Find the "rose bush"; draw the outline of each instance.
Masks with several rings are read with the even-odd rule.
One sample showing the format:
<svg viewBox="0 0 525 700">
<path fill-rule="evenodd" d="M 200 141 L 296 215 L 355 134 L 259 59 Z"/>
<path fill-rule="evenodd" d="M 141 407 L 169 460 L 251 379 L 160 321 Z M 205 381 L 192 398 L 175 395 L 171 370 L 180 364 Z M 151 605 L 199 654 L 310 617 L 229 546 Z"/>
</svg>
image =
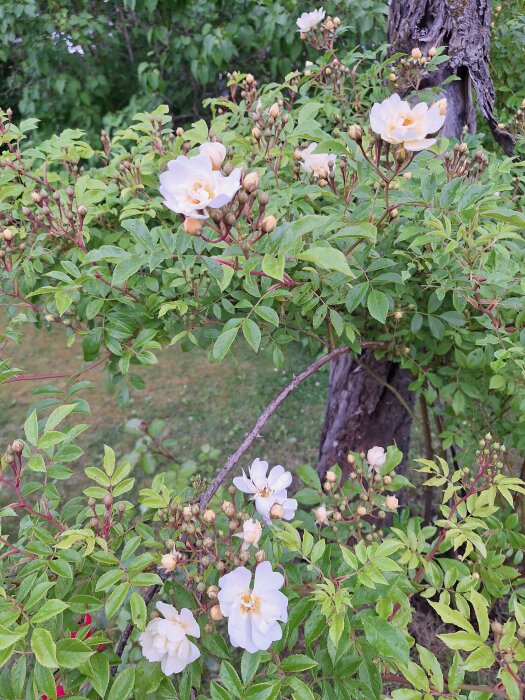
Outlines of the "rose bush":
<svg viewBox="0 0 525 700">
<path fill-rule="evenodd" d="M 437 94 L 418 93 L 410 104 L 387 93 L 403 79 L 417 90 L 422 71 L 435 69 L 444 58 L 442 50 L 391 60 L 373 52 L 355 52 L 340 58 L 334 49 L 341 23 L 320 13 L 302 20 L 304 39 L 322 51 L 317 61 L 278 84 L 260 86 L 252 75 L 231 75 L 228 97 L 208 101 L 214 119 L 173 131 L 166 107 L 137 115 L 133 124 L 92 146 L 72 129 L 40 143 L 30 141 L 34 120 L 15 124 L 10 110 L 0 113 L 1 294 L 10 322 L 1 339 L 7 344 L 22 339 L 24 324 L 64 327 L 69 343 L 81 342 L 86 365 L 69 377 L 65 390 L 51 388 L 27 419 L 21 436 L 10 436 L 1 463 L 0 694 L 7 699 L 48 697 L 131 698 L 351 698 L 409 700 L 451 698 L 522 700 L 525 626 L 523 536 L 518 527 L 525 489 L 515 469 L 524 448 L 523 250 L 520 172 L 511 160 L 485 155 L 477 135 L 454 144 L 437 136 L 446 106 Z M 122 401 L 143 384 L 133 367 L 156 364 L 156 353 L 168 345 L 208 349 L 210 361 L 224 361 L 244 342 L 256 352 L 269 352 L 278 368 L 291 342 L 301 342 L 318 359 L 283 390 L 211 482 L 205 473 L 186 480 L 158 470 L 149 486 L 137 489 L 131 464 L 106 447 L 102 464 L 84 469 L 91 486 L 66 488 L 83 453 L 75 442 L 88 425 L 79 421 L 88 410 L 81 375 L 104 362 L 108 382 Z M 249 467 L 242 457 L 271 414 L 296 386 L 335 357 L 366 348 L 397 362 L 413 375 L 410 388 L 437 423 L 435 453 L 419 460 L 426 487 L 439 496 L 439 511 L 431 523 L 423 523 L 408 477 L 396 471 L 403 457 L 395 446 L 372 445 L 321 475 L 304 465 L 295 473 L 257 458 Z M 5 359 L 0 366 L 0 378 L 9 391 L 28 376 Z M 443 623 L 443 631 L 430 641 L 413 616 Z M 430 423 L 413 414 L 428 437 Z"/>
</svg>

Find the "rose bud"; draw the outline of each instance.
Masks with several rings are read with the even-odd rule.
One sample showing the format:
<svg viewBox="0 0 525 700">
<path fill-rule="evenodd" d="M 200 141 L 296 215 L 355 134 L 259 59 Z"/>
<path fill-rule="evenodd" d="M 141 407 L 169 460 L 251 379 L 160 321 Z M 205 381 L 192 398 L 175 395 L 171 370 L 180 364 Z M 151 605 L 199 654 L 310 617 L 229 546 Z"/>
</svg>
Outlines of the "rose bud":
<svg viewBox="0 0 525 700">
<path fill-rule="evenodd" d="M 245 191 L 249 193 L 253 192 L 258 188 L 259 184 L 259 175 L 255 172 L 248 173 L 243 179 L 242 184 Z"/>
<path fill-rule="evenodd" d="M 269 215 L 263 219 L 261 223 L 263 231 L 267 233 L 270 233 L 274 231 L 277 225 L 277 220 L 273 215 Z"/>
<path fill-rule="evenodd" d="M 198 234 L 202 230 L 203 226 L 203 220 L 197 219 L 191 217 L 187 217 L 183 223 L 183 228 L 185 232 L 194 235 Z"/>
<path fill-rule="evenodd" d="M 216 513 L 212 509 L 208 509 L 204 511 L 203 518 L 206 522 L 211 523 L 215 521 L 216 517 Z"/>
<path fill-rule="evenodd" d="M 282 519 L 284 514 L 284 510 L 282 505 L 278 503 L 275 503 L 272 507 L 270 511 L 270 517 L 273 519 Z"/>
<path fill-rule="evenodd" d="M 219 621 L 223 619 L 223 615 L 221 609 L 219 605 L 214 605 L 210 610 L 210 615 L 211 619 L 215 621 Z"/>
</svg>

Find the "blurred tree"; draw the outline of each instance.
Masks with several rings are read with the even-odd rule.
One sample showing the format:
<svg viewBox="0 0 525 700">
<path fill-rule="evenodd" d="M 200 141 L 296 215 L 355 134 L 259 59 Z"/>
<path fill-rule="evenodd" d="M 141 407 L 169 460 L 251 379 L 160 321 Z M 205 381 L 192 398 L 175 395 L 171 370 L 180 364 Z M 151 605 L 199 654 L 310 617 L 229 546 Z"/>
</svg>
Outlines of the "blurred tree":
<svg viewBox="0 0 525 700">
<path fill-rule="evenodd" d="M 201 114 L 203 97 L 219 95 L 226 85 L 226 73 L 230 71 L 253 72 L 260 81 L 278 79 L 303 64 L 309 53 L 292 27 L 301 10 L 294 0 L 204 0 L 198 3 L 180 0 L 20 0 L 0 4 L 0 106 L 13 108 L 16 116 L 41 118 L 40 134 L 49 134 L 66 127 L 76 127 L 92 132 L 126 123 L 138 111 L 153 109 L 161 103 L 167 103 L 181 124 Z M 349 49 L 363 42 L 373 47 L 385 40 L 387 6 L 382 0 L 363 0 L 358 7 L 351 7 L 350 0 L 325 5 L 327 10 L 335 10 L 350 23 L 343 36 L 344 43 Z"/>
</svg>

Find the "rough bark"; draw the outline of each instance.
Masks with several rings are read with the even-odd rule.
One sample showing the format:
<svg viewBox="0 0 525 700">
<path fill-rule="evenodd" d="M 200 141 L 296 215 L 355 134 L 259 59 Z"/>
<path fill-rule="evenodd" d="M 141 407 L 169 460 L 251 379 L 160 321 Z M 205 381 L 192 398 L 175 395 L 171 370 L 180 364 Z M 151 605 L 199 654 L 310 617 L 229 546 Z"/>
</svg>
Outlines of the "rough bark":
<svg viewBox="0 0 525 700">
<path fill-rule="evenodd" d="M 389 15 L 388 37 L 392 52 L 410 53 L 413 48 L 417 46 L 426 51 L 433 46 L 445 46 L 449 61 L 441 65 L 438 71 L 429 74 L 422 86 L 439 86 L 452 74 L 460 79 L 443 86 L 443 92 L 448 101 L 447 117 L 442 133 L 447 136 L 459 137 L 464 127 L 471 133 L 475 133 L 476 117 L 472 93 L 474 87 L 478 107 L 489 126 L 495 139 L 507 154 L 513 154 L 514 140 L 508 131 L 499 128 L 494 112 L 495 92 L 489 69 L 490 24 L 491 16 L 490 0 L 391 0 Z"/>
<path fill-rule="evenodd" d="M 414 397 L 407 388 L 411 380 L 410 375 L 397 364 L 384 358 L 376 359 L 372 350 L 366 350 L 359 359 L 359 364 L 348 355 L 338 357 L 331 362 L 329 392 L 321 441 L 318 471 L 323 475 L 328 468 L 337 463 L 342 467 L 344 477 L 348 476 L 349 468 L 347 457 L 349 451 L 366 451 L 374 445 L 385 447 L 395 442 L 405 455 L 409 447 L 412 417 L 392 390 L 398 393 L 411 409 Z"/>
</svg>

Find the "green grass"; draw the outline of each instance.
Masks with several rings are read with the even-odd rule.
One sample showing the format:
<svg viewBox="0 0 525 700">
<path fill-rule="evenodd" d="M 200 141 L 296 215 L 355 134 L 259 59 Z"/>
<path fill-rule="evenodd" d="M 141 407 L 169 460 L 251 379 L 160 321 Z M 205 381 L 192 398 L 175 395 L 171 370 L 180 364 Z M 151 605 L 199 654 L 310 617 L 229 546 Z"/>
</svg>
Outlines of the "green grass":
<svg viewBox="0 0 525 700">
<path fill-rule="evenodd" d="M 269 401 L 300 371 L 312 362 L 311 356 L 298 345 L 289 348 L 285 370 L 276 372 L 268 356 L 253 353 L 247 346 L 239 348 L 234 359 L 218 364 L 209 362 L 206 353 L 199 351 L 188 353 L 172 348 L 160 353 L 158 366 L 139 368 L 138 372 L 146 382 L 145 391 L 133 391 L 129 403 L 121 408 L 105 386 L 103 366 L 98 367 L 82 377 L 94 381 L 94 388 L 85 390 L 81 396 L 90 404 L 91 414 L 85 418 L 92 426 L 78 441 L 86 452 L 84 464 L 100 461 L 104 443 L 111 445 L 120 456 L 133 448 L 136 439 L 124 430 L 125 422 L 134 417 L 149 422 L 157 417 L 166 421 L 165 433 L 175 442 L 170 449 L 180 463 L 198 456 L 202 445 L 208 445 L 218 451 L 217 466 L 237 447 Z M 264 457 L 274 464 L 279 463 L 291 468 L 303 463 L 315 464 L 323 419 L 328 375 L 326 370 L 305 381 L 285 402 L 271 419 L 241 463 L 247 464 L 256 456 Z M 14 364 L 26 373 L 43 374 L 77 370 L 82 364 L 79 346 L 67 347 L 63 330 L 56 327 L 50 332 L 27 327 L 21 345 L 8 348 Z M 32 393 L 34 389 L 51 382 L 45 381 L 11 383 L 0 388 L 0 425 L 5 443 L 19 436 L 31 405 L 41 398 Z M 63 388 L 66 380 L 54 380 L 53 385 Z"/>
</svg>

